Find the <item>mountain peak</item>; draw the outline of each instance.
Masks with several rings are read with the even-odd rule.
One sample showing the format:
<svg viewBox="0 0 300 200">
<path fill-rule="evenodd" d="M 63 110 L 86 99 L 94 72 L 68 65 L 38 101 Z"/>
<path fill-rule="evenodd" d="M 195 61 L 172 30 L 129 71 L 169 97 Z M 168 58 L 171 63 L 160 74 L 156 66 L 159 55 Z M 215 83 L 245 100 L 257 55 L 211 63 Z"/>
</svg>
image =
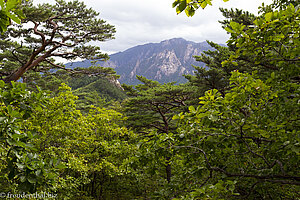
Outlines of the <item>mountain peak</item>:
<svg viewBox="0 0 300 200">
<path fill-rule="evenodd" d="M 166 40 L 159 43 L 150 43 L 139 45 L 118 53 L 110 55 L 110 60 L 102 64 L 102 66 L 114 68 L 120 77 L 119 82 L 134 85 L 140 82 L 136 79 L 136 75 L 142 75 L 149 79 L 155 80 L 161 83 L 172 82 L 177 81 L 175 82 L 182 83 L 187 81 L 182 75 L 185 74 L 193 74 L 194 69 L 192 65 L 200 66 L 204 67 L 204 63 L 197 62 L 193 56 L 196 55 L 201 55 L 202 52 L 213 49 L 205 42 L 197 43 L 180 38 L 174 38 Z"/>
<path fill-rule="evenodd" d="M 188 43 L 188 41 L 182 38 L 173 38 L 171 39 L 165 40 L 159 43 L 163 45 L 176 44 L 183 44 Z"/>
<path fill-rule="evenodd" d="M 165 40 L 164 39 L 161 43 L 168 41 L 169 42 L 187 42 L 187 40 L 184 40 L 186 39 L 179 37 L 181 38 L 173 38 Z"/>
<path fill-rule="evenodd" d="M 193 56 L 196 55 L 201 55 L 202 52 L 212 49 L 206 42 L 197 43 L 180 38 L 173 38 L 171 39 L 165 40 L 159 43 L 150 43 L 133 47 L 121 53 L 111 55 L 109 60 L 105 66 L 115 68 L 116 72 L 121 76 L 119 80 L 121 83 L 132 84 L 137 84 L 140 82 L 136 79 L 136 75 L 142 75 L 149 79 L 155 80 L 161 83 L 172 82 L 176 81 L 180 83 L 187 81 L 182 75 L 185 74 L 192 74 L 194 69 L 191 65 L 204 66 L 204 64 L 196 61 Z"/>
</svg>

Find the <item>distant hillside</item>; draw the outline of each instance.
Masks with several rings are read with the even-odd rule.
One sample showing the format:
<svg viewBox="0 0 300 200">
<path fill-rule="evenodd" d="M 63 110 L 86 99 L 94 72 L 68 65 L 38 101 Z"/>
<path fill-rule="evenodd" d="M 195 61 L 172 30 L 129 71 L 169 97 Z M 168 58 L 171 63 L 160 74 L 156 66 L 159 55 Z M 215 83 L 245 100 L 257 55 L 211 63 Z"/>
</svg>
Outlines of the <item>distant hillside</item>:
<svg viewBox="0 0 300 200">
<path fill-rule="evenodd" d="M 122 52 L 110 55 L 110 60 L 104 63 L 100 63 L 102 66 L 115 68 L 117 74 L 121 76 L 119 80 L 121 83 L 132 84 L 137 84 L 140 82 L 135 79 L 136 75 L 142 75 L 149 79 L 156 80 L 162 83 L 177 81 L 178 82 L 184 82 L 186 81 L 182 74 L 192 74 L 193 70 L 192 65 L 204 66 L 204 63 L 196 62 L 193 56 L 195 55 L 199 55 L 204 51 L 212 49 L 206 42 L 198 43 L 185 40 L 181 38 L 173 38 L 175 39 L 166 40 L 159 43 L 150 43 L 133 47 Z M 72 64 L 66 64 L 67 67 L 88 67 L 92 64 L 87 60 L 82 62 L 76 62 Z"/>
<path fill-rule="evenodd" d="M 81 75 L 83 76 L 71 78 L 68 82 L 68 85 L 73 89 L 73 93 L 77 96 L 79 97 L 77 101 L 77 105 L 79 109 L 83 110 L 88 111 L 92 105 L 100 107 L 106 106 L 109 102 L 114 101 L 121 101 L 125 99 L 127 97 L 124 91 L 108 80 L 103 78 L 97 77 L 90 77 L 86 75 Z"/>
</svg>

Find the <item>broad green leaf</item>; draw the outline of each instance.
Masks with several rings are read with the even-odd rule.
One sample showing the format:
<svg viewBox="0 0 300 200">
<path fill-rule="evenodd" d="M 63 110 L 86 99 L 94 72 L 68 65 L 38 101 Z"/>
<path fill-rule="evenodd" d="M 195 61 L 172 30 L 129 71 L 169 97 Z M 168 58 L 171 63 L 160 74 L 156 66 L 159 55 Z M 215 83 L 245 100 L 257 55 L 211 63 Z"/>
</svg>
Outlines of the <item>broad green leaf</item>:
<svg viewBox="0 0 300 200">
<path fill-rule="evenodd" d="M 177 13 L 178 14 L 182 12 L 186 7 L 187 6 L 185 1 L 182 2 L 178 5 L 176 9 Z"/>
<path fill-rule="evenodd" d="M 23 10 L 15 10 L 14 12 L 18 17 L 22 18 L 22 19 L 26 17 L 22 11 Z"/>
<path fill-rule="evenodd" d="M 14 14 L 9 13 L 7 14 L 9 18 L 10 18 L 15 22 L 19 24 L 21 23 L 21 19 Z"/>
<path fill-rule="evenodd" d="M 274 79 L 275 79 L 275 73 L 273 71 L 271 74 L 271 78 Z"/>
<path fill-rule="evenodd" d="M 0 0 L 1 11 L 2 10 L 4 10 L 5 5 L 4 4 L 4 0 Z"/>
<path fill-rule="evenodd" d="M 12 146 L 16 145 L 16 141 L 12 139 L 8 139 L 6 140 L 8 144 Z"/>
<path fill-rule="evenodd" d="M 218 119 L 219 118 L 215 115 L 209 115 L 208 118 L 213 121 L 217 121 Z"/>
<path fill-rule="evenodd" d="M 41 170 L 37 170 L 35 173 L 37 177 L 41 177 L 42 173 L 42 171 Z"/>
<path fill-rule="evenodd" d="M 230 26 L 231 26 L 233 30 L 238 31 L 240 31 L 240 24 L 236 22 L 232 21 L 230 22 Z"/>
<path fill-rule="evenodd" d="M 230 33 L 235 33 L 235 31 L 228 27 L 225 27 L 225 30 Z"/>
<path fill-rule="evenodd" d="M 292 151 L 298 155 L 299 155 L 300 149 L 300 147 L 295 145 L 294 144 L 291 148 Z"/>
<path fill-rule="evenodd" d="M 13 110 L 12 106 L 10 105 L 7 106 L 8 114 L 12 114 L 11 113 Z"/>
<path fill-rule="evenodd" d="M 265 20 L 267 21 L 271 21 L 273 14 L 272 12 L 268 12 L 270 13 L 266 13 L 265 16 Z"/>
<path fill-rule="evenodd" d="M 204 1 L 199 5 L 204 9 L 207 5 L 208 4 L 207 1 Z"/>
<path fill-rule="evenodd" d="M 188 17 L 192 17 L 195 13 L 195 9 L 192 7 L 188 7 L 190 8 L 185 9 L 185 12 Z"/>
<path fill-rule="evenodd" d="M 63 169 L 68 168 L 63 164 L 61 163 L 57 165 L 54 167 L 58 169 Z"/>
<path fill-rule="evenodd" d="M 54 173 L 47 173 L 46 175 L 48 179 L 53 179 L 57 177 L 58 176 Z"/>
<path fill-rule="evenodd" d="M 34 184 L 38 181 L 37 180 L 35 177 L 30 177 L 26 179 L 29 181 L 27 182 Z"/>
<path fill-rule="evenodd" d="M 196 111 L 194 107 L 195 106 L 189 106 L 189 110 L 191 113 L 195 113 Z"/>
<path fill-rule="evenodd" d="M 6 5 L 6 10 L 10 11 L 11 10 L 17 6 L 20 2 L 19 0 L 7 0 Z"/>
<path fill-rule="evenodd" d="M 173 8 L 177 6 L 180 2 L 180 0 L 177 0 L 173 2 L 172 6 Z"/>
<path fill-rule="evenodd" d="M 24 165 L 20 163 L 16 163 L 17 167 L 22 170 L 25 168 L 25 165 Z"/>
</svg>

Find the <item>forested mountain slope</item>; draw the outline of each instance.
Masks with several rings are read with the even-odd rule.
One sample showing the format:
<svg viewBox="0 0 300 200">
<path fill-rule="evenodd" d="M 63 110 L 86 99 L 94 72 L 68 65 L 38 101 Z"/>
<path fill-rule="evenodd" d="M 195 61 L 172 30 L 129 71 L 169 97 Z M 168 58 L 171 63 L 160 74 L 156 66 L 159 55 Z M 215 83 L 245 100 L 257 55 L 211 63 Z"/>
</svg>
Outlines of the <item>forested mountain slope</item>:
<svg viewBox="0 0 300 200">
<path fill-rule="evenodd" d="M 116 84 L 108 79 L 103 78 L 99 77 L 90 77 L 86 75 L 81 75 L 83 76 L 71 78 L 68 82 L 68 85 L 72 88 L 74 93 L 78 98 L 77 102 L 80 109 L 87 109 L 92 105 L 99 106 L 103 106 L 109 102 L 116 101 L 121 101 L 125 99 L 126 95 L 122 88 L 117 86 Z"/>
</svg>

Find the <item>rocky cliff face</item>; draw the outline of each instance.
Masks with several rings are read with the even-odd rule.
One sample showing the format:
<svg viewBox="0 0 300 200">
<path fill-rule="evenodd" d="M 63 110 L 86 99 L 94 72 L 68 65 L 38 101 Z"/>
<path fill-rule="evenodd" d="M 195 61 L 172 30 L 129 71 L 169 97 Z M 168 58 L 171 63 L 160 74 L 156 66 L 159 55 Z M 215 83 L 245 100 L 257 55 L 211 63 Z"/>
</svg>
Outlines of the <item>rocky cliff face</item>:
<svg viewBox="0 0 300 200">
<path fill-rule="evenodd" d="M 175 81 L 180 82 L 185 82 L 185 78 L 181 75 L 186 74 L 192 74 L 193 70 L 192 65 L 203 66 L 203 63 L 196 62 L 193 56 L 196 55 L 200 55 L 204 51 L 211 49 L 211 48 L 206 42 L 198 43 L 187 41 L 181 38 L 173 38 L 175 39 L 166 40 L 159 43 L 151 43 L 143 45 L 140 45 L 118 53 L 110 55 L 110 60 L 105 63 L 100 63 L 104 66 L 114 68 L 119 76 L 121 76 L 119 80 L 121 83 L 132 84 L 137 84 L 140 82 L 134 78 L 138 75 L 142 75 L 149 79 L 156 80 L 162 83 Z M 83 62 L 80 67 L 84 67 L 87 63 Z"/>
<path fill-rule="evenodd" d="M 151 43 L 134 47 L 123 52 L 111 55 L 111 59 L 103 65 L 106 66 L 113 67 L 121 77 L 119 82 L 130 84 L 137 84 L 138 82 L 135 78 L 136 75 L 141 75 L 153 80 L 156 80 L 162 83 L 174 81 L 181 82 L 185 81 L 183 74 L 192 74 L 193 70 L 192 65 L 203 66 L 203 63 L 196 62 L 193 56 L 196 55 L 200 55 L 204 51 L 211 49 L 209 45 L 205 42 L 200 43 L 196 43 L 179 38 L 173 38 L 175 39 L 166 40 L 159 43 Z"/>
</svg>

